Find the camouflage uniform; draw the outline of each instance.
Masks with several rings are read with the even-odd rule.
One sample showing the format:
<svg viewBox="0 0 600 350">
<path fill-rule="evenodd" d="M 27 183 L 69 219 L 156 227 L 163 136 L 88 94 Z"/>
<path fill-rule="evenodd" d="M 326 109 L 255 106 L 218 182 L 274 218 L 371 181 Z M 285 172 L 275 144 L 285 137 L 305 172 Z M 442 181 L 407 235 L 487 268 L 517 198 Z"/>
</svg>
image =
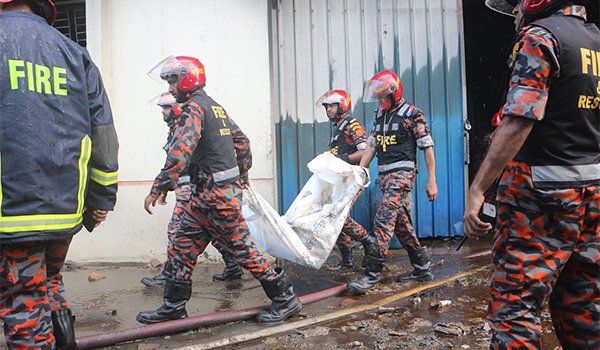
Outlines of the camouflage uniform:
<svg viewBox="0 0 600 350">
<path fill-rule="evenodd" d="M 587 186 L 543 188 L 534 179 L 531 165 L 524 161 L 519 161 L 517 156 L 505 169 L 498 186 L 498 221 L 493 246 L 494 265 L 490 281 L 491 294 L 488 312 L 488 321 L 492 331 L 491 349 L 540 349 L 540 317 L 544 304 L 548 299 L 556 333 L 565 350 L 584 349 L 600 349 L 600 250 L 600 187 L 594 184 Z M 534 22 L 532 26 L 526 27 L 519 33 L 516 48 L 509 64 L 514 68 L 503 114 L 537 120 L 528 142 L 538 124 L 551 111 L 545 108 L 549 102 L 548 93 L 552 88 L 551 82 L 559 75 L 558 42 L 551 33 Z M 585 9 L 580 6 L 571 6 L 557 12 L 554 16 L 568 15 L 585 18 Z M 562 75 L 571 67 L 560 67 Z"/>
<path fill-rule="evenodd" d="M 68 307 L 60 271 L 63 267 L 64 261 L 71 239 L 37 242 L 27 242 L 4 245 L 0 257 L 0 261 L 4 262 L 0 267 L 0 317 L 4 320 L 6 338 L 11 348 L 20 349 L 51 349 L 54 344 L 54 337 L 52 333 L 52 319 L 50 313 Z"/>
<path fill-rule="evenodd" d="M 173 261 L 173 255 L 175 235 L 178 228 L 179 227 L 184 215 L 185 209 L 190 199 L 192 192 L 192 185 L 188 182 L 184 184 L 178 184 L 178 188 L 174 190 L 176 197 L 176 202 L 171 218 L 169 222 L 167 231 L 168 237 L 168 242 L 167 257 L 168 261 Z"/>
<path fill-rule="evenodd" d="M 340 116 L 340 118 L 331 126 L 334 131 L 340 127 L 345 121 L 347 124 L 343 131 L 344 141 L 347 144 L 358 150 L 364 150 L 366 147 L 366 133 L 363 125 L 355 119 L 352 119 L 346 112 Z M 337 241 L 337 246 L 341 249 L 350 249 L 352 245 L 352 240 L 356 241 L 360 241 L 367 237 L 368 233 L 363 227 L 349 216 L 348 217 L 344 224 Z M 337 146 L 330 149 L 330 152 L 335 155 L 339 154 Z"/>
<path fill-rule="evenodd" d="M 173 252 L 175 248 L 175 236 L 184 216 L 185 210 L 189 202 L 192 195 L 192 185 L 188 182 L 183 183 L 179 183 L 177 188 L 175 189 L 176 203 L 170 220 L 168 226 L 167 232 L 168 236 L 167 259 L 169 262 L 173 262 Z M 212 242 L 212 244 L 222 256 L 230 256 L 230 253 L 216 240 Z"/>
<path fill-rule="evenodd" d="M 346 221 L 345 221 L 341 232 L 336 243 L 338 247 L 345 247 L 348 249 L 350 249 L 352 245 L 352 240 L 356 241 L 360 241 L 368 236 L 368 232 L 364 229 L 365 228 L 349 216 Z"/>
<path fill-rule="evenodd" d="M 373 255 L 378 258 L 385 259 L 387 255 L 390 242 L 393 234 L 397 236 L 403 247 L 408 250 L 416 250 L 422 248 L 412 225 L 412 219 L 410 213 L 410 201 L 409 196 L 414 184 L 416 168 L 412 170 L 399 170 L 379 175 L 379 186 L 383 194 L 382 201 L 378 208 L 374 221 L 374 232 L 376 243 L 373 248 Z M 413 107 L 414 111 L 410 117 L 405 119 L 404 128 L 412 131 L 418 148 L 422 149 L 434 146 L 424 114 L 418 109 Z M 377 147 L 376 140 L 376 130 L 374 125 L 368 141 L 373 147 Z M 394 113 L 407 102 L 403 102 L 388 113 Z"/>
<path fill-rule="evenodd" d="M 179 281 L 190 281 L 198 257 L 212 240 L 218 242 L 226 253 L 233 254 L 238 264 L 251 272 L 254 277 L 260 280 L 272 280 L 277 276 L 273 268 L 250 240 L 247 225 L 241 213 L 242 194 L 240 180 L 220 186 L 215 185 L 211 171 L 207 169 L 198 169 L 196 188 L 185 209 L 180 226 L 175 234 L 173 242 L 173 278 Z M 174 142 L 168 154 L 165 166 L 155 181 L 150 194 L 157 194 L 166 189 L 177 179 L 202 136 L 204 112 L 198 105 L 187 102 L 184 107 L 182 125 L 177 129 Z M 247 181 L 248 171 L 252 165 L 252 157 L 248 138 L 231 118 L 225 114 L 230 126 L 242 181 Z M 193 94 L 206 94 L 202 91 Z"/>
</svg>

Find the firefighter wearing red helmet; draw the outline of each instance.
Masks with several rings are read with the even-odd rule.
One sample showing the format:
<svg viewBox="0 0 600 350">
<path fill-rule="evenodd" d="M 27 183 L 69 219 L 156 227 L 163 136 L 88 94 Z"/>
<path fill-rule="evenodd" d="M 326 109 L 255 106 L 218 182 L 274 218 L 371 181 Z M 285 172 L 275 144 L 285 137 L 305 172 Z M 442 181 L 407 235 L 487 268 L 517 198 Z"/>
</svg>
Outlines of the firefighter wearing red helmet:
<svg viewBox="0 0 600 350">
<path fill-rule="evenodd" d="M 176 201 L 172 215 L 168 225 L 167 234 L 168 239 L 167 252 L 167 258 L 163 266 L 163 270 L 152 278 L 145 277 L 141 279 L 141 283 L 149 287 L 152 287 L 165 284 L 166 279 L 172 277 L 171 272 L 173 268 L 173 257 L 175 234 L 183 217 L 184 211 L 189 201 L 192 191 L 192 187 L 189 176 L 185 168 L 178 178 L 177 185 L 175 192 Z M 167 124 L 169 128 L 169 132 L 167 138 L 167 142 L 163 148 L 167 153 L 172 145 L 182 112 L 181 105 L 177 103 L 174 96 L 170 92 L 165 92 L 151 100 L 162 108 L 163 119 Z M 241 278 L 243 271 L 235 261 L 235 258 L 222 247 L 218 242 L 213 240 L 212 244 L 220 253 L 226 265 L 222 273 L 213 275 L 213 281 L 222 281 Z M 166 206 L 166 201 L 158 203 Z"/>
<path fill-rule="evenodd" d="M 4 325 L 5 338 L 9 349 L 75 349 L 74 317 L 67 302 L 61 272 L 73 236 L 85 225 L 90 231 L 106 219 L 108 211 L 113 210 L 116 200 L 118 169 L 118 143 L 109 101 L 99 71 L 86 50 L 50 26 L 55 21 L 56 11 L 50 0 L 0 0 L 0 53 L 0 140 L 1 167 L 0 172 L 0 317 Z"/>
<path fill-rule="evenodd" d="M 357 293 L 362 294 L 375 287 L 379 281 L 392 235 L 396 234 L 401 244 L 408 252 L 414 270 L 400 276 L 398 280 L 403 282 L 416 281 L 429 281 L 433 279 L 430 267 L 430 258 L 427 248 L 421 245 L 412 225 L 409 196 L 414 183 L 416 170 L 416 149 L 423 149 L 429 178 L 425 191 L 430 201 L 437 199 L 437 186 L 435 176 L 435 161 L 433 149 L 433 141 L 423 113 L 416 107 L 405 101 L 402 96 L 403 88 L 398 76 L 393 71 L 385 70 L 373 76 L 367 84 L 363 98 L 364 102 L 378 102 L 379 106 L 370 135 L 367 141 L 367 147 L 360 162 L 360 167 L 368 167 L 376 154 L 378 158 L 379 186 L 383 194 L 382 201 L 377 211 L 374 222 L 375 244 L 366 265 L 365 275 L 359 280 L 348 284 L 347 288 Z"/>
<path fill-rule="evenodd" d="M 328 118 L 332 123 L 329 151 L 337 157 L 351 164 L 358 164 L 366 147 L 366 133 L 363 125 L 357 119 L 350 117 L 349 113 L 351 109 L 351 99 L 345 90 L 331 90 L 322 95 L 315 105 L 325 107 L 326 113 Z M 363 260 L 363 267 L 366 262 L 367 257 L 372 250 L 374 240 L 363 227 L 349 216 L 348 216 L 336 243 L 340 251 L 342 258 L 340 269 L 353 269 L 355 265 L 352 254 L 352 240 L 360 242 L 363 246 L 365 251 L 365 256 Z"/>
<path fill-rule="evenodd" d="M 598 326 L 600 314 L 600 30 L 593 23 L 586 23 L 586 9 L 575 1 L 523 0 L 513 8 L 519 30 L 509 62 L 511 72 L 505 104 L 502 109 L 502 121 L 497 130 L 487 156 L 471 186 L 467 199 L 464 217 L 464 228 L 467 236 L 478 238 L 493 228 L 477 218 L 483 200 L 483 191 L 501 174 L 496 196 L 498 221 L 495 230 L 488 319 L 492 332 L 491 349 L 540 349 L 540 315 L 548 299 L 556 335 L 565 350 L 600 349 Z"/>
<path fill-rule="evenodd" d="M 168 81 L 169 90 L 182 105 L 183 111 L 181 125 L 177 129 L 163 169 L 155 180 L 150 193 L 144 203 L 145 209 L 152 215 L 151 207 L 170 190 L 173 190 L 181 171 L 187 165 L 191 181 L 195 187 L 175 237 L 174 244 L 172 278 L 167 278 L 164 293 L 164 305 L 153 311 L 139 313 L 137 317 L 138 322 L 149 324 L 188 317 L 185 306 L 191 295 L 192 289 L 191 276 L 198 257 L 211 241 L 215 240 L 234 256 L 238 264 L 249 271 L 261 284 L 266 294 L 272 301 L 271 308 L 256 315 L 258 322 L 280 322 L 300 312 L 302 305 L 293 291 L 292 283 L 282 268 L 273 268 L 251 240 L 247 225 L 241 213 L 242 195 L 242 186 L 248 182 L 248 172 L 252 164 L 252 157 L 248 138 L 220 105 L 207 95 L 203 88 L 206 82 L 204 67 L 197 58 L 185 56 L 164 59 L 150 74 Z"/>
</svg>

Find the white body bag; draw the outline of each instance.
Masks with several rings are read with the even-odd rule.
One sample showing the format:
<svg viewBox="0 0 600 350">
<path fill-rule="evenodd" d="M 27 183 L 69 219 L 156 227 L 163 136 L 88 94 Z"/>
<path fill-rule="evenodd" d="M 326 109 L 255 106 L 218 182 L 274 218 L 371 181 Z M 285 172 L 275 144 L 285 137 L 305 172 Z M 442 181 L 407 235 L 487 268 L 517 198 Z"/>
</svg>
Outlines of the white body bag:
<svg viewBox="0 0 600 350">
<path fill-rule="evenodd" d="M 334 246 L 352 206 L 365 184 L 368 174 L 363 168 L 351 165 L 327 152 L 318 156 L 308 163 L 308 168 L 313 174 L 282 218 L 251 184 L 248 189 L 244 189 L 244 202 L 242 211 L 252 235 L 259 245 L 270 255 L 288 260 L 299 264 L 317 269 L 325 262 Z"/>
</svg>

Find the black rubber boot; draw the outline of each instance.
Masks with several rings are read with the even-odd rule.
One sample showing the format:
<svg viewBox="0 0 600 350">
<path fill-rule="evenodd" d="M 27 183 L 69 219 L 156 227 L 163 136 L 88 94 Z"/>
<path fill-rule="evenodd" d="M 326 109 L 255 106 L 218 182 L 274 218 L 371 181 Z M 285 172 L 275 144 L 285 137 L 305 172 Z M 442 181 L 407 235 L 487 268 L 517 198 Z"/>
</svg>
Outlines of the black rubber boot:
<svg viewBox="0 0 600 350">
<path fill-rule="evenodd" d="M 430 257 L 426 247 L 422 247 L 415 250 L 408 250 L 409 257 L 414 270 L 411 272 L 400 275 L 397 280 L 399 282 L 412 282 L 416 281 L 420 282 L 433 281 L 433 276 L 430 269 Z"/>
<path fill-rule="evenodd" d="M 141 283 L 149 287 L 152 287 L 165 284 L 166 279 L 171 278 L 172 276 L 171 269 L 172 271 L 172 266 L 171 262 L 167 260 L 164 264 L 163 266 L 163 270 L 158 274 L 152 278 L 150 278 L 146 277 L 142 278 Z"/>
<path fill-rule="evenodd" d="M 222 257 L 226 265 L 222 273 L 223 274 L 213 274 L 213 281 L 224 281 L 234 279 L 239 279 L 243 274 L 242 268 L 238 265 L 233 256 L 231 256 L 228 254 L 223 254 Z"/>
<path fill-rule="evenodd" d="M 271 281 L 260 281 L 261 284 L 266 294 L 272 301 L 269 311 L 262 311 L 255 317 L 259 323 L 269 323 L 280 322 L 300 312 L 303 306 L 302 305 L 293 291 L 292 281 L 287 276 L 282 268 L 278 267 L 275 270 L 277 277 Z"/>
<path fill-rule="evenodd" d="M 364 256 L 361 265 L 364 268 L 366 265 L 369 256 L 371 256 L 373 251 L 373 247 L 375 243 L 375 240 L 373 236 L 369 235 L 367 235 L 367 237 L 359 241 L 363 245 L 364 251 Z"/>
<path fill-rule="evenodd" d="M 137 315 L 136 320 L 141 323 L 148 324 L 158 323 L 166 321 L 185 318 L 188 316 L 185 307 L 185 305 L 191 296 L 192 288 L 192 281 L 178 281 L 171 279 L 166 279 L 164 294 L 163 300 L 165 304 L 154 311 L 141 312 Z"/>
<path fill-rule="evenodd" d="M 56 341 L 56 350 L 73 350 L 77 349 L 75 338 L 74 327 L 75 316 L 73 316 L 71 310 L 67 308 L 55 311 L 51 311 L 51 315 L 53 327 L 53 331 Z"/>
<path fill-rule="evenodd" d="M 360 294 L 364 294 L 375 287 L 378 283 L 380 281 L 381 273 L 383 269 L 385 261 L 384 259 L 376 258 L 370 255 L 368 259 L 366 265 L 365 274 L 362 278 L 357 281 L 348 283 L 346 288 L 356 293 Z"/>
<path fill-rule="evenodd" d="M 351 246 L 349 247 L 345 247 L 339 246 L 341 247 L 338 247 L 341 254 L 342 259 L 340 264 L 338 268 L 339 270 L 348 269 L 354 269 L 355 265 L 355 263 L 352 254 L 352 250 Z"/>
</svg>

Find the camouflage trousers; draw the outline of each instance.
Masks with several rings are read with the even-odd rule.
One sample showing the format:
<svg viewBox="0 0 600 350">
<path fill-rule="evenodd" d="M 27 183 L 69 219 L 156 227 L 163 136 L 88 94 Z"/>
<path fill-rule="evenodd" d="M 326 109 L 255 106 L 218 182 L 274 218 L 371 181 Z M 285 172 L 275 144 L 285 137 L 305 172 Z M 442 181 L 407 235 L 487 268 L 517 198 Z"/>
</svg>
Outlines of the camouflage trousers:
<svg viewBox="0 0 600 350">
<path fill-rule="evenodd" d="M 373 256 L 378 258 L 385 259 L 387 255 L 390 242 L 393 234 L 395 234 L 404 248 L 408 250 L 412 250 L 422 248 L 412 224 L 412 220 L 410 212 L 410 203 L 409 196 L 414 183 L 414 171 L 396 171 L 379 177 L 379 185 L 383 194 L 382 201 L 377 210 L 374 221 L 374 234 L 376 242 L 373 247 Z"/>
<path fill-rule="evenodd" d="M 9 349 L 54 349 L 55 341 L 52 324 L 51 311 L 56 311 L 68 307 L 61 272 L 71 239 L 61 240 L 28 242 L 9 244 L 2 244 L 0 255 L 0 318 L 4 323 L 4 331 L 7 344 Z"/>
<path fill-rule="evenodd" d="M 368 232 L 364 229 L 365 228 L 349 216 L 348 217 L 344 224 L 341 232 L 336 243 L 338 247 L 342 248 L 343 247 L 350 249 L 352 245 L 352 240 L 356 241 L 360 241 L 368 236 Z"/>
<path fill-rule="evenodd" d="M 209 243 L 213 241 L 226 253 L 231 255 L 240 266 L 247 270 L 258 280 L 273 280 L 276 276 L 274 269 L 250 239 L 250 234 L 245 220 L 239 207 L 223 208 L 213 208 L 201 206 L 200 200 L 196 195 L 192 195 L 191 199 L 186 208 L 181 224 L 174 237 L 173 249 L 174 265 L 173 276 L 178 280 L 190 280 L 199 255 L 203 253 Z"/>
<path fill-rule="evenodd" d="M 492 331 L 491 350 L 541 349 L 540 336 L 541 329 L 540 315 L 544 306 L 548 300 L 555 330 L 564 350 L 583 350 L 600 349 L 600 209 L 600 187 L 587 187 L 577 200 L 581 205 L 567 211 L 555 212 L 529 210 L 506 203 L 498 203 L 498 225 L 493 244 L 493 259 L 494 265 L 490 281 L 490 301 L 488 311 L 488 321 Z"/>
<path fill-rule="evenodd" d="M 186 206 L 188 205 L 192 192 L 192 187 L 190 183 L 186 183 L 182 184 L 179 184 L 176 190 L 174 191 L 176 196 L 176 202 L 167 230 L 168 239 L 167 254 L 167 258 L 169 261 L 173 261 L 173 257 L 174 245 L 176 233 L 181 223 L 184 216 Z M 213 240 L 212 244 L 219 252 L 224 257 L 230 255 L 224 247 L 215 240 Z"/>
</svg>

